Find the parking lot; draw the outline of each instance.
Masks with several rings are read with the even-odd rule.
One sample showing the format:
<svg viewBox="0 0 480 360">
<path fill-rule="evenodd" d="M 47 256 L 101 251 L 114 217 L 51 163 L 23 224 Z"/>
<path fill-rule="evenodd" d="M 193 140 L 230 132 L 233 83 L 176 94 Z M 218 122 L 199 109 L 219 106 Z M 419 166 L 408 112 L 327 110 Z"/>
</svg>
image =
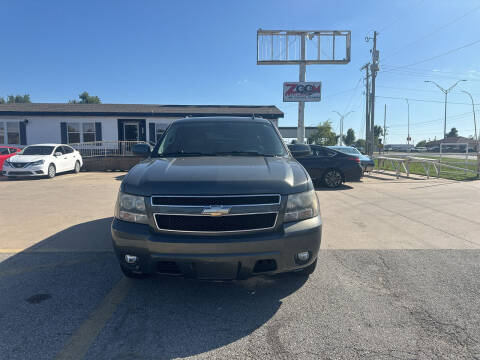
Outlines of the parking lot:
<svg viewBox="0 0 480 360">
<path fill-rule="evenodd" d="M 479 359 L 480 354 L 480 222 L 478 209 L 480 202 L 480 181 L 458 182 L 441 179 L 401 178 L 376 174 L 334 190 L 318 189 L 324 227 L 317 271 L 308 279 L 290 274 L 231 282 L 205 282 L 157 277 L 141 280 L 124 279 L 112 250 L 109 229 L 117 191 L 124 173 L 107 172 L 60 175 L 53 179 L 0 181 L 0 346 L 2 359 L 146 359 L 199 358 L 351 359 L 360 358 L 385 359 Z"/>
</svg>

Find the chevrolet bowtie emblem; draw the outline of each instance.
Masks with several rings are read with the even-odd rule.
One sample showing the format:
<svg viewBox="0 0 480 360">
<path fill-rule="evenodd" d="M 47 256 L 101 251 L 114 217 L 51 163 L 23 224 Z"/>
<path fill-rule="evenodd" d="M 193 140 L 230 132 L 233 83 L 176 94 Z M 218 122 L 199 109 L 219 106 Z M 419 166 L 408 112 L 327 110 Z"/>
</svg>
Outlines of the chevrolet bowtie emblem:
<svg viewBox="0 0 480 360">
<path fill-rule="evenodd" d="M 216 217 L 227 215 L 228 215 L 231 209 L 230 207 L 214 206 L 203 208 L 202 215 L 206 215 Z"/>
</svg>

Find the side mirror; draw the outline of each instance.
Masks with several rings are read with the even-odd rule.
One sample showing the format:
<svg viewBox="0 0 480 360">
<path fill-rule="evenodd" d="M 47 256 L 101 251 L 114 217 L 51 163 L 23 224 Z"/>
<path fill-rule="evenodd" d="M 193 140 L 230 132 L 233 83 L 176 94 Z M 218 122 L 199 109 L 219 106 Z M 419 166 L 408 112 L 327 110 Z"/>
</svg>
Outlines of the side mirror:
<svg viewBox="0 0 480 360">
<path fill-rule="evenodd" d="M 150 146 L 147 144 L 135 144 L 132 148 L 132 150 L 133 154 L 139 156 L 143 157 L 147 157 L 150 155 L 151 151 Z"/>
<path fill-rule="evenodd" d="M 64 154 L 61 152 L 55 152 L 54 156 L 57 157 L 61 156 Z"/>
</svg>

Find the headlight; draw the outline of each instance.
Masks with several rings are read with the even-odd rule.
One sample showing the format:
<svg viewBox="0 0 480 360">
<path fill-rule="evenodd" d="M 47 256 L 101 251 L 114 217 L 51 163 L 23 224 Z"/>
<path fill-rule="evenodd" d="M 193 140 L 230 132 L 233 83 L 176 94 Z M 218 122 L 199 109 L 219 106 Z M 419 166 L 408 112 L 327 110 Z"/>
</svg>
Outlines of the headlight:
<svg viewBox="0 0 480 360">
<path fill-rule="evenodd" d="M 7 159 L 6 161 L 5 159 L 4 166 L 9 166 L 7 167 L 11 166 L 11 162 Z"/>
<path fill-rule="evenodd" d="M 298 221 L 311 218 L 318 215 L 318 200 L 314 189 L 306 192 L 295 194 L 288 195 L 286 210 L 284 217 L 284 222 Z"/>
<path fill-rule="evenodd" d="M 37 160 L 39 161 L 31 162 L 29 165 L 31 166 L 42 165 L 44 164 L 44 160 Z"/>
<path fill-rule="evenodd" d="M 121 220 L 133 222 L 148 224 L 148 219 L 146 214 L 145 197 L 126 194 L 119 192 L 118 195 L 115 212 L 115 217 Z"/>
</svg>

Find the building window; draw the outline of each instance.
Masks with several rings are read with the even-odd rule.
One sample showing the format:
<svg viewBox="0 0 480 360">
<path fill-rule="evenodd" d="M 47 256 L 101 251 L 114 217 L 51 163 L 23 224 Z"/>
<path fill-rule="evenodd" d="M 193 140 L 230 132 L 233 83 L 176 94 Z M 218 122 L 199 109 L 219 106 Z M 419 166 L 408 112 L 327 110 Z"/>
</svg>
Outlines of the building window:
<svg viewBox="0 0 480 360">
<path fill-rule="evenodd" d="M 80 124 L 78 123 L 67 123 L 67 129 L 68 139 L 68 143 L 79 143 L 81 142 L 80 137 Z"/>
<path fill-rule="evenodd" d="M 95 140 L 95 125 L 96 124 L 88 122 L 90 123 L 84 123 L 82 124 L 83 130 L 83 142 L 94 142 Z"/>
<path fill-rule="evenodd" d="M 5 127 L 4 122 L 0 122 L 0 144 L 5 144 Z"/>
<path fill-rule="evenodd" d="M 18 121 L 0 121 L 0 144 L 16 145 L 20 144 L 20 126 Z"/>
<path fill-rule="evenodd" d="M 7 138 L 8 144 L 20 144 L 20 127 L 19 122 L 7 122 Z"/>
<path fill-rule="evenodd" d="M 165 126 L 164 124 L 160 124 L 156 123 L 155 125 L 156 131 L 156 135 L 155 139 L 157 143 L 158 143 L 165 130 Z"/>
</svg>

